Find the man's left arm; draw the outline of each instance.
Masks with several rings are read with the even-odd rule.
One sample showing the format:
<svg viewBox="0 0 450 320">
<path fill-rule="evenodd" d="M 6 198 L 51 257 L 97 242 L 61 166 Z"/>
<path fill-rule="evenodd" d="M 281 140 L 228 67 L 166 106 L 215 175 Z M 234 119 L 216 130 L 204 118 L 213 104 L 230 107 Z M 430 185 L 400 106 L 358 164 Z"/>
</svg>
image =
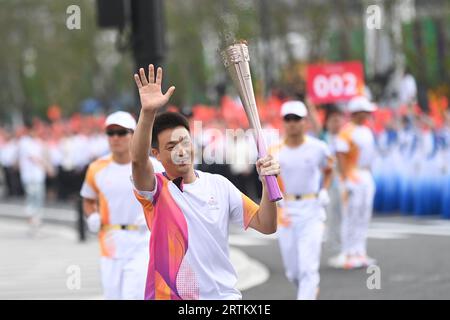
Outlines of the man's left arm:
<svg viewBox="0 0 450 320">
<path fill-rule="evenodd" d="M 327 160 L 326 166 L 322 169 L 323 175 L 323 183 L 322 187 L 325 189 L 329 189 L 329 188 L 331 185 L 331 183 L 333 175 L 333 170 L 335 162 L 333 157 L 329 156 L 328 156 L 326 162 Z"/>
<path fill-rule="evenodd" d="M 322 186 L 318 194 L 318 199 L 321 205 L 325 207 L 329 204 L 330 200 L 328 190 L 330 188 L 332 181 L 334 164 L 334 160 L 328 147 L 324 145 L 324 152 L 323 156 L 324 158 L 322 166 Z"/>
</svg>

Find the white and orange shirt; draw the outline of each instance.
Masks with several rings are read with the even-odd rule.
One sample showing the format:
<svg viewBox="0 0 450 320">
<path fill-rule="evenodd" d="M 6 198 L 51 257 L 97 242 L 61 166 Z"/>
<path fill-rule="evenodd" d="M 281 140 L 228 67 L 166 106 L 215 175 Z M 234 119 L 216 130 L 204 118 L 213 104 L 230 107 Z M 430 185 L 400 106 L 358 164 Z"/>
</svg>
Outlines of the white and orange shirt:
<svg viewBox="0 0 450 320">
<path fill-rule="evenodd" d="M 140 250 L 148 250 L 150 234 L 146 225 L 145 219 L 141 205 L 136 199 L 133 192 L 133 185 L 130 179 L 131 171 L 131 163 L 125 164 L 119 164 L 113 161 L 110 154 L 91 163 L 87 171 L 85 180 L 80 193 L 83 198 L 98 200 L 102 226 L 107 225 L 135 225 L 142 226 L 138 231 L 134 230 L 100 230 L 99 235 L 101 254 L 104 257 L 115 258 L 129 258 Z"/>
<path fill-rule="evenodd" d="M 136 196 L 143 206 L 148 226 L 151 231 L 150 250 L 151 254 L 148 270 L 145 299 L 151 299 L 178 300 L 183 299 L 189 300 L 204 299 L 241 299 L 241 294 L 235 287 L 237 280 L 237 275 L 230 260 L 228 240 L 230 222 L 246 229 L 260 207 L 243 194 L 230 182 L 222 176 L 196 170 L 197 179 L 193 182 L 188 184 L 182 184 L 181 178 L 171 181 L 163 174 L 155 174 L 156 180 L 155 191 L 135 191 Z"/>
<path fill-rule="evenodd" d="M 351 180 L 358 181 L 358 170 L 363 169 L 370 169 L 373 161 L 376 156 L 376 149 L 375 140 L 372 131 L 367 126 L 361 125 L 356 125 L 352 123 L 349 123 L 343 127 L 338 136 L 336 143 L 336 152 L 345 154 L 347 161 L 346 168 L 342 169 L 347 171 L 346 174 Z"/>
</svg>

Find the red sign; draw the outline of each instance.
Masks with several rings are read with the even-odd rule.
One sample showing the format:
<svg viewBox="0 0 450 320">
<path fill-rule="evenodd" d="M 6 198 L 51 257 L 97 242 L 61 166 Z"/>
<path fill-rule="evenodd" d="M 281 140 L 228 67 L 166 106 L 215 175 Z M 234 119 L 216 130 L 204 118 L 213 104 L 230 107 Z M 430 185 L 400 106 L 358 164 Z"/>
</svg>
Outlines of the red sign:
<svg viewBox="0 0 450 320">
<path fill-rule="evenodd" d="M 357 61 L 350 61 L 348 62 L 344 62 L 329 64 L 319 64 L 309 65 L 307 68 L 307 94 L 310 100 L 315 104 L 330 103 L 341 101 L 346 101 L 357 95 L 362 95 L 364 91 L 364 81 L 363 66 L 361 62 Z"/>
</svg>

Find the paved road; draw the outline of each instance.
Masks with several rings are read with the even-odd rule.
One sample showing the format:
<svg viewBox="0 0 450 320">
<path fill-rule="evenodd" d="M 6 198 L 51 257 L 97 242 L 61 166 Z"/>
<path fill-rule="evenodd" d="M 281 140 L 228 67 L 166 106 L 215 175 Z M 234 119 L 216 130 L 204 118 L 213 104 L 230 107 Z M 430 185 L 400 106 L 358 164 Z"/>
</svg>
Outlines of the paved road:
<svg viewBox="0 0 450 320">
<path fill-rule="evenodd" d="M 0 253 L 2 257 L 0 264 L 0 299 L 102 299 L 99 271 L 99 250 L 95 236 L 89 234 L 86 242 L 80 243 L 73 226 L 62 224 L 60 218 L 58 223 L 48 223 L 44 225 L 37 236 L 31 237 L 25 220 L 21 219 L 1 216 L 0 209 Z M 269 274 L 267 267 L 255 259 L 251 259 L 247 254 L 233 246 L 230 250 L 231 258 L 239 277 L 237 287 L 242 290 L 254 287 L 268 280 Z"/>
<path fill-rule="evenodd" d="M 27 227 L 22 218 L 23 214 L 20 204 L 0 205 L 0 251 L 2 258 L 0 265 L 0 299 L 102 299 L 98 266 L 98 248 L 94 236 L 89 237 L 87 243 L 79 243 L 73 225 L 75 213 L 71 209 L 54 208 L 45 212 L 49 222 L 43 227 L 40 237 L 30 238 L 27 234 Z M 450 222 L 438 219 L 419 220 L 411 217 L 376 217 L 370 229 L 369 250 L 370 254 L 378 259 L 381 275 L 381 289 L 368 290 L 366 283 L 369 276 L 364 269 L 349 271 L 335 270 L 326 266 L 326 259 L 330 254 L 325 246 L 321 270 L 321 299 L 450 299 Z M 264 236 L 252 231 L 243 233 L 234 231 L 229 241 L 233 249 L 232 257 L 240 276 L 239 286 L 243 291 L 244 299 L 295 299 L 295 288 L 285 279 L 276 236 Z M 81 271 L 81 288 L 72 290 L 67 286 L 71 273 Z"/>
<path fill-rule="evenodd" d="M 77 241 L 77 237 L 73 229 L 62 225 L 47 225 L 43 227 L 39 236 L 32 238 L 27 235 L 28 228 L 24 221 L 1 218 L 0 223 L 0 250 L 2 257 L 0 264 L 0 299 L 94 299 L 101 298 L 100 284 L 98 266 L 98 249 L 96 244 L 93 240 L 82 244 Z M 70 290 L 67 285 L 70 275 L 75 274 L 79 269 L 81 278 L 80 289 Z"/>
<path fill-rule="evenodd" d="M 381 288 L 369 290 L 367 286 L 367 280 L 370 275 L 365 269 L 355 270 L 337 270 L 326 266 L 326 259 L 331 255 L 326 245 L 322 257 L 321 272 L 321 284 L 320 299 L 450 299 L 450 221 L 438 219 L 419 220 L 412 217 L 376 217 L 371 225 L 368 248 L 371 255 L 377 258 L 381 276 Z M 260 238 L 261 244 L 241 248 L 251 256 L 257 258 L 269 268 L 271 275 L 270 280 L 261 285 L 244 292 L 244 299 L 294 299 L 296 295 L 295 288 L 285 279 L 277 242 L 273 240 L 264 240 L 255 234 L 254 237 Z"/>
</svg>

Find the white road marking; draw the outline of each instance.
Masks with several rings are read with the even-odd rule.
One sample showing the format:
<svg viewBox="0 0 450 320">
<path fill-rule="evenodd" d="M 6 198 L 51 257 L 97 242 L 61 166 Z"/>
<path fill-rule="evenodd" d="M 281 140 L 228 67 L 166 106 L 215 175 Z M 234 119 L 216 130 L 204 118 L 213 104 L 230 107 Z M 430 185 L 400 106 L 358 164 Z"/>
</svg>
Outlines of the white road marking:
<svg viewBox="0 0 450 320">
<path fill-rule="evenodd" d="M 423 224 L 403 223 L 376 222 L 372 222 L 370 226 L 370 232 L 382 232 L 394 234 L 403 236 L 414 235 L 443 236 L 450 236 L 450 226 L 446 222 L 446 221 L 441 224 L 435 224 L 437 223 L 429 224 L 425 220 Z"/>
<path fill-rule="evenodd" d="M 25 236 L 28 229 L 26 221 L 8 219 L 0 222 L 0 251 L 6 252 L 9 259 L 2 260 L 0 264 L 0 299 L 85 299 L 94 300 L 103 299 L 101 292 L 98 253 L 98 245 L 96 241 L 89 241 L 83 244 L 77 244 L 76 231 L 66 226 L 46 224 L 42 227 L 40 234 L 36 239 Z M 268 280 L 270 276 L 268 268 L 256 260 L 251 258 L 240 249 L 231 246 L 230 251 L 230 257 L 238 275 L 237 289 L 245 290 L 263 283 Z M 81 290 L 69 290 L 66 286 L 67 277 L 66 270 L 69 265 L 79 265 L 81 269 Z M 239 243 L 244 241 L 241 236 L 229 236 L 234 240 L 230 242 Z M 261 240 L 249 238 L 248 243 L 255 242 L 261 243 Z"/>
</svg>

